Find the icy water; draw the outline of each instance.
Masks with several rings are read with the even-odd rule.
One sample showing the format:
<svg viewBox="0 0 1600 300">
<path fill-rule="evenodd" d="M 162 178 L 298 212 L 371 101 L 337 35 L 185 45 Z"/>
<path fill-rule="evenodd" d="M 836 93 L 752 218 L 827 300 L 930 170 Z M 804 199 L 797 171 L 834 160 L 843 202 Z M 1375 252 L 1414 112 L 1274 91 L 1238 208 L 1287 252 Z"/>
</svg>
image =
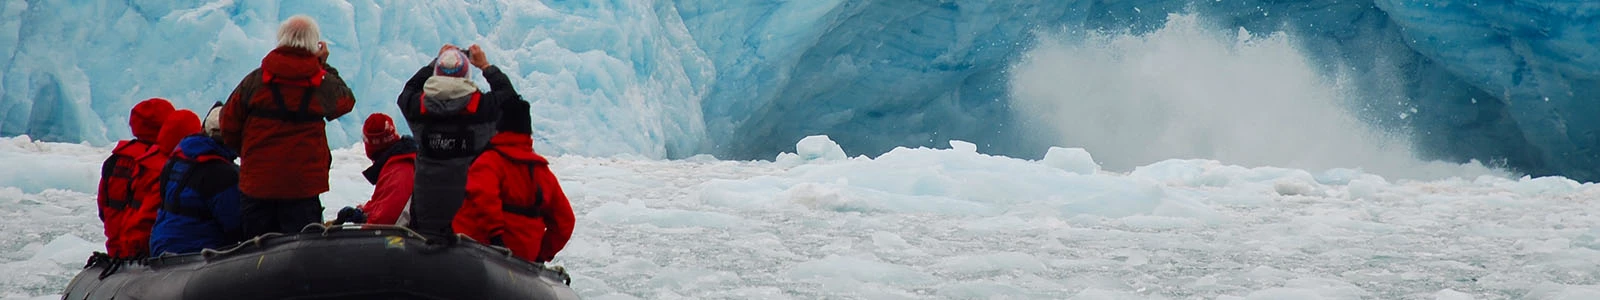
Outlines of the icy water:
<svg viewBox="0 0 1600 300">
<path fill-rule="evenodd" d="M 799 144 L 802 150 L 768 162 L 720 161 L 706 158 L 672 161 L 625 158 L 557 157 L 552 163 L 579 215 L 578 230 L 556 261 L 575 273 L 573 285 L 585 299 L 1554 299 L 1600 298 L 1600 233 L 1594 200 L 1600 190 L 1562 178 L 1510 179 L 1492 176 L 1432 181 L 1391 180 L 1353 170 L 1306 171 L 1276 168 L 1244 168 L 1207 160 L 1167 160 L 1124 173 L 1100 171 L 1081 152 L 1061 151 L 1039 161 L 981 155 L 959 144 L 953 149 L 899 149 L 873 159 L 842 157 L 829 143 L 810 141 Z M 11 178 L 16 186 L 0 188 L 0 297 L 11 299 L 54 299 L 90 252 L 99 250 L 102 237 L 91 194 L 36 186 Z M 9 138 L 0 141 L 0 157 L 9 165 L 27 163 L 55 166 L 36 170 L 37 178 L 90 180 L 103 149 Z M 367 164 L 357 149 L 342 149 L 335 152 L 334 191 L 326 195 L 326 207 L 340 207 L 361 202 L 371 189 L 356 173 Z M 76 178 L 74 168 L 90 168 L 90 178 Z"/>
</svg>

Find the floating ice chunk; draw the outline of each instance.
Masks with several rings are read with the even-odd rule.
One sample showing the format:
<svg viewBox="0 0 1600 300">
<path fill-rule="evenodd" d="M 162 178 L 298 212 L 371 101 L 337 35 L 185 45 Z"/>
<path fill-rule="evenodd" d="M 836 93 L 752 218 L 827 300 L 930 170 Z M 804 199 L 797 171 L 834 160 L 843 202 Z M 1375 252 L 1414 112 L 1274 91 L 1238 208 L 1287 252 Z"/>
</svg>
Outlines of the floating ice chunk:
<svg viewBox="0 0 1600 300">
<path fill-rule="evenodd" d="M 1573 243 L 1572 241 L 1564 238 L 1554 238 L 1552 239 L 1519 239 L 1512 244 L 1520 250 L 1530 253 L 1553 253 L 1565 250 L 1570 249 Z"/>
<path fill-rule="evenodd" d="M 1593 250 L 1600 250 L 1600 227 L 1591 228 L 1585 232 L 1573 238 L 1571 242 L 1573 246 L 1584 247 Z"/>
<path fill-rule="evenodd" d="M 1530 196 L 1571 193 L 1581 188 L 1582 184 L 1567 178 L 1558 176 L 1547 176 L 1535 178 L 1524 177 L 1518 182 L 1511 185 L 1508 189 L 1519 194 L 1526 196 Z"/>
<path fill-rule="evenodd" d="M 923 250 L 910 244 L 899 235 L 891 232 L 876 231 L 870 236 L 877 253 L 882 254 L 894 254 L 918 256 L 928 255 Z"/>
<path fill-rule="evenodd" d="M 1111 254 L 1112 257 L 1125 263 L 1130 266 L 1141 266 L 1149 263 L 1150 260 L 1145 251 L 1137 250 L 1124 249 L 1115 251 Z"/>
<path fill-rule="evenodd" d="M 1250 293 L 1243 299 L 1248 300 L 1310 299 L 1363 299 L 1370 297 L 1370 293 L 1348 282 L 1330 279 L 1314 277 L 1310 278 L 1301 278 L 1287 281 L 1283 286 L 1254 291 Z"/>
<path fill-rule="evenodd" d="M 1093 288 L 1089 288 L 1083 290 L 1076 294 L 1070 299 L 1075 300 L 1108 300 L 1131 299 L 1167 299 L 1157 296 L 1146 296 L 1123 291 L 1116 291 Z"/>
<path fill-rule="evenodd" d="M 1243 278 L 1256 282 L 1267 283 L 1276 283 L 1285 281 L 1296 274 L 1269 266 L 1262 265 L 1255 268 L 1248 272 L 1243 274 Z"/>
<path fill-rule="evenodd" d="M 1087 214 L 1114 218 L 1138 215 L 1148 214 L 1161 204 L 1166 195 L 1161 186 L 1142 182 L 1107 182 L 1112 184 L 1101 188 L 1106 189 L 1092 196 L 1075 199 L 1068 199 L 1069 203 L 1060 207 L 1065 215 Z"/>
<path fill-rule="evenodd" d="M 891 232 L 875 232 L 871 234 L 871 238 L 876 246 L 881 248 L 898 249 L 905 249 L 913 247 L 899 235 Z"/>
<path fill-rule="evenodd" d="M 601 240 L 595 240 L 590 238 L 586 238 L 581 235 L 576 235 L 565 245 L 563 257 L 586 257 L 597 258 L 612 257 L 614 254 L 614 248 L 611 244 Z M 581 227 L 576 230 L 585 230 Z"/>
<path fill-rule="evenodd" d="M 805 280 L 810 279 L 846 279 L 864 282 L 880 283 L 896 286 L 911 286 L 932 284 L 938 281 L 936 277 L 924 273 L 907 266 L 845 256 L 832 255 L 825 258 L 801 263 L 795 266 L 786 272 L 788 277 Z"/>
<path fill-rule="evenodd" d="M 612 293 L 608 294 L 595 297 L 581 297 L 586 299 L 609 300 L 640 300 L 644 299 L 635 296 L 621 293 Z M 574 284 L 578 283 L 575 279 Z"/>
<path fill-rule="evenodd" d="M 1450 289 L 1445 289 L 1433 294 L 1435 300 L 1474 300 L 1474 297 L 1468 294 L 1457 291 Z"/>
<path fill-rule="evenodd" d="M 1093 160 L 1091 154 L 1082 148 L 1072 148 L 1050 147 L 1042 160 L 1042 164 L 1055 168 L 1078 174 L 1087 175 L 1092 175 L 1101 170 L 1101 166 Z"/>
<path fill-rule="evenodd" d="M 1380 177 L 1376 180 L 1366 178 L 1349 181 L 1347 185 L 1347 197 L 1352 200 L 1357 199 L 1378 200 L 1380 196 L 1380 191 L 1389 183 L 1382 181 Z"/>
<path fill-rule="evenodd" d="M 1287 196 L 1319 196 L 1322 194 L 1317 190 L 1316 183 L 1286 178 L 1274 182 L 1274 190 L 1277 194 Z"/>
<path fill-rule="evenodd" d="M 1534 286 L 1520 299 L 1539 300 L 1585 300 L 1594 299 L 1596 295 L 1600 295 L 1600 285 L 1570 285 L 1545 282 Z"/>
<path fill-rule="evenodd" d="M 1367 174 L 1358 169 L 1340 168 L 1333 168 L 1324 171 L 1321 173 L 1315 176 L 1315 178 L 1318 183 L 1330 185 L 1342 185 L 1347 184 L 1353 180 L 1375 175 Z"/>
<path fill-rule="evenodd" d="M 1142 229 L 1165 230 L 1196 227 L 1203 224 L 1194 219 L 1186 218 L 1159 216 L 1129 216 L 1116 220 L 1121 224 L 1130 228 Z"/>
<path fill-rule="evenodd" d="M 976 153 L 976 144 L 969 142 L 958 140 L 950 140 L 949 143 L 953 150 L 963 153 Z"/>
<path fill-rule="evenodd" d="M 40 142 L 27 135 L 10 138 L 0 138 L 0 159 L 6 167 L 0 169 L 0 185 L 17 187 L 28 193 L 36 193 L 49 189 L 63 189 L 86 193 L 94 193 L 96 189 L 101 163 L 110 153 L 110 149 L 96 148 L 85 145 Z"/>
<path fill-rule="evenodd" d="M 714 228 L 748 228 L 762 226 L 762 222 L 749 220 L 736 216 L 715 212 L 693 211 L 674 209 L 662 209 L 650 208 L 638 203 L 623 204 L 611 203 L 606 203 L 581 218 L 591 219 L 607 223 L 622 224 L 649 224 L 664 228 L 691 228 L 695 227 Z"/>
<path fill-rule="evenodd" d="M 949 285 L 942 285 L 938 291 L 938 295 L 948 299 L 1028 299 L 1047 298 L 1039 296 L 1028 295 L 1028 291 L 1015 286 L 993 282 L 985 281 L 981 282 L 961 282 Z"/>
<path fill-rule="evenodd" d="M 992 205 L 945 197 L 908 195 L 835 185 L 812 183 L 801 183 L 793 186 L 784 192 L 781 197 L 795 204 L 814 209 L 842 212 L 885 213 L 904 213 L 923 212 L 953 215 L 972 215 L 985 216 L 998 214 L 1001 210 Z"/>
<path fill-rule="evenodd" d="M 714 156 L 709 154 L 697 154 L 681 160 L 688 162 L 692 162 L 711 163 L 721 161 Z"/>
<path fill-rule="evenodd" d="M 717 290 L 724 290 L 731 286 L 735 286 L 744 279 L 732 272 L 698 268 L 670 268 L 650 273 L 653 277 L 644 284 L 655 289 L 667 290 L 686 291 L 710 289 Z"/>
<path fill-rule="evenodd" d="M 813 135 L 801 139 L 796 145 L 796 153 L 802 159 L 808 161 L 821 160 L 825 161 L 840 160 L 847 158 L 846 154 L 838 144 L 825 135 Z"/>
<path fill-rule="evenodd" d="M 877 209 L 866 207 L 867 203 L 855 203 L 850 197 L 844 196 L 838 188 L 827 185 L 812 183 L 800 183 L 783 192 L 783 197 L 794 203 L 813 208 L 824 209 L 830 209 L 838 211 L 872 211 Z"/>
<path fill-rule="evenodd" d="M 702 203 L 725 207 L 743 209 L 763 209 L 772 208 L 780 204 L 776 200 L 778 195 L 785 192 L 784 188 L 778 187 L 782 184 L 780 179 L 775 177 L 760 177 L 746 180 L 737 180 L 714 179 L 701 184 L 695 194 Z"/>
<path fill-rule="evenodd" d="M 724 292 L 712 292 L 704 298 L 731 299 L 764 299 L 783 300 L 794 299 L 783 289 L 777 287 L 765 286 L 757 286 L 755 287 L 745 287 L 737 288 Z"/>
<path fill-rule="evenodd" d="M 1097 191 L 1089 191 L 1085 196 L 1062 199 L 1067 202 L 1059 207 L 1063 216 L 1087 215 L 1115 218 L 1143 215 L 1150 215 L 1214 220 L 1218 218 L 1218 212 L 1213 209 L 1190 198 L 1170 193 L 1163 185 L 1148 181 L 1104 181 Z"/>
<path fill-rule="evenodd" d="M 662 270 L 662 267 L 648 260 L 637 258 L 627 258 L 623 260 L 604 267 L 601 269 L 610 272 L 624 273 L 643 274 L 653 274 Z"/>
<path fill-rule="evenodd" d="M 1003 252 L 988 254 L 944 258 L 936 267 L 944 271 L 969 274 L 976 273 L 999 272 L 1006 272 L 1014 270 L 1032 273 L 1039 273 L 1049 271 L 1042 261 L 1030 254 L 1018 252 Z"/>
<path fill-rule="evenodd" d="M 95 251 L 104 251 L 103 247 L 99 244 L 89 242 L 81 238 L 71 234 L 66 234 L 57 237 L 36 252 L 36 254 L 30 259 L 35 260 L 47 260 L 59 264 L 80 264 Z"/>
<path fill-rule="evenodd" d="M 1270 288 L 1263 290 L 1255 291 L 1241 299 L 1248 300 L 1275 300 L 1298 299 L 1336 299 L 1322 296 L 1318 291 L 1309 289 L 1287 288 Z"/>
</svg>

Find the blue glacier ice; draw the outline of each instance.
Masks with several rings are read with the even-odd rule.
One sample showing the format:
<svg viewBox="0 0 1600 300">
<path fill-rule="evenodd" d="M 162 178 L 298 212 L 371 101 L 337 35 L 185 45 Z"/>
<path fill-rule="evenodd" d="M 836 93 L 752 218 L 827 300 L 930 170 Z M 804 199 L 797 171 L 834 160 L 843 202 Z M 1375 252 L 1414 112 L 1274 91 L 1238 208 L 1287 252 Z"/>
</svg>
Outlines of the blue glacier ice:
<svg viewBox="0 0 1600 300">
<path fill-rule="evenodd" d="M 192 110 L 222 99 L 271 46 L 276 22 L 296 13 L 318 18 L 334 53 L 329 63 L 339 67 L 358 96 L 357 112 L 328 125 L 335 145 L 353 145 L 361 118 L 372 112 L 396 113 L 392 100 L 400 83 L 442 43 L 481 43 L 535 108 L 536 146 L 541 152 L 678 158 L 707 153 L 726 159 L 770 159 L 804 136 L 827 133 L 851 155 L 883 153 L 896 146 L 941 146 L 953 138 L 974 142 L 983 153 L 1040 158 L 1050 146 L 1072 146 L 1083 141 L 1062 138 L 1071 128 L 1020 116 L 1013 84 L 1031 57 L 1048 54 L 1044 45 L 1104 41 L 1103 36 L 1144 36 L 1167 28 L 1175 15 L 1200 19 L 1200 35 L 1249 41 L 1254 37 L 1285 36 L 1326 87 L 1315 91 L 1336 94 L 1337 107 L 1382 132 L 1405 136 L 1422 158 L 1461 161 L 1474 159 L 1536 175 L 1562 174 L 1580 180 L 1600 180 L 1600 106 L 1594 100 L 1600 93 L 1600 3 L 1575 1 L 1263 0 L 1140 1 L 1110 0 L 985 1 L 976 0 L 526 1 L 309 0 L 305 1 L 125 1 L 7 0 L 0 7 L 0 53 L 10 53 L 0 66 L 0 134 L 105 144 L 127 136 L 126 109 L 144 97 L 167 97 Z M 1098 157 L 1114 160 L 1118 152 L 1089 149 Z M 1054 73 L 1042 72 L 1027 80 L 1053 80 Z"/>
</svg>

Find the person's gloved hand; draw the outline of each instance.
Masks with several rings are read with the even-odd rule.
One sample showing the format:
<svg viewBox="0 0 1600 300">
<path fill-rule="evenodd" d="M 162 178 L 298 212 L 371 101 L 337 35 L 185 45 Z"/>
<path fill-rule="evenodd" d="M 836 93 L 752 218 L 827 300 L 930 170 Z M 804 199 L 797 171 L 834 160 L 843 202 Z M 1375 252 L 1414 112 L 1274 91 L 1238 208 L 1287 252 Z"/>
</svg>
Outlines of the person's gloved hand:
<svg viewBox="0 0 1600 300">
<path fill-rule="evenodd" d="M 359 224 L 367 222 L 367 216 L 361 209 L 347 206 L 347 207 L 341 209 L 337 214 L 336 218 L 331 224 L 336 225 L 347 223 L 357 223 Z"/>
<path fill-rule="evenodd" d="M 566 271 L 564 267 L 559 265 L 548 265 L 547 263 L 542 265 L 544 265 L 546 269 L 557 273 L 559 279 L 566 285 L 571 286 L 571 278 L 570 274 Z"/>
</svg>

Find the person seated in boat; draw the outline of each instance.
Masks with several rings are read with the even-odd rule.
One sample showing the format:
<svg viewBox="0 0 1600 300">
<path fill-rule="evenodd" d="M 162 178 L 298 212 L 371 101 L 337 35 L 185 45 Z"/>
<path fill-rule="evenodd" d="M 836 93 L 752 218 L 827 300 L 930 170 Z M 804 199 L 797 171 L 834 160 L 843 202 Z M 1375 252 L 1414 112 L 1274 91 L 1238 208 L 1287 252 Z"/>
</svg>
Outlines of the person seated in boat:
<svg viewBox="0 0 1600 300">
<path fill-rule="evenodd" d="M 169 114 L 163 124 L 157 140 L 156 151 L 148 153 L 139 160 L 141 174 L 151 174 L 145 183 L 137 183 L 148 187 L 151 191 L 141 192 L 143 196 L 139 199 L 139 209 L 128 217 L 124 235 L 128 236 L 128 248 L 133 250 L 137 257 L 147 257 L 155 253 L 151 252 L 149 247 L 153 228 L 159 216 L 158 213 L 162 206 L 162 196 L 160 175 L 169 159 L 169 155 L 175 151 L 183 137 L 201 131 L 200 119 L 191 111 L 184 109 Z"/>
<path fill-rule="evenodd" d="M 574 213 L 556 177 L 549 168 L 549 161 L 532 150 L 530 105 L 523 100 L 505 102 L 503 113 L 497 127 L 498 132 L 490 141 L 490 147 L 470 166 L 465 202 L 452 223 L 457 231 L 483 243 L 507 247 L 519 258 L 538 263 L 549 262 L 565 246 L 571 236 L 575 221 Z"/>
<path fill-rule="evenodd" d="M 410 136 L 402 136 L 398 134 L 392 117 L 381 113 L 373 113 L 366 119 L 363 129 L 363 141 L 366 155 L 374 164 L 362 172 L 363 177 L 375 186 L 370 200 L 358 207 L 348 207 L 340 211 L 338 217 L 333 223 L 337 224 L 346 221 L 360 223 L 386 225 L 407 225 L 397 223 L 410 200 L 415 176 L 414 170 L 417 150 L 416 140 Z"/>
<path fill-rule="evenodd" d="M 468 168 L 483 151 L 495 133 L 495 122 L 500 118 L 500 104 L 509 101 L 519 101 L 520 97 L 507 76 L 489 62 L 483 49 L 474 44 L 465 51 L 453 45 L 446 44 L 440 50 L 436 59 L 421 68 L 406 83 L 396 102 L 417 139 L 418 147 L 414 170 L 416 179 L 413 190 L 408 227 L 430 238 L 430 243 L 452 244 L 456 241 L 451 224 L 464 199 Z M 471 70 L 475 67 L 482 71 L 491 91 L 482 93 L 471 78 Z"/>
<path fill-rule="evenodd" d="M 241 193 L 238 187 L 239 166 L 234 163 L 237 154 L 225 147 L 220 140 L 222 132 L 220 126 L 221 102 L 210 110 L 204 121 L 203 131 L 185 136 L 171 155 L 160 176 L 162 201 L 159 215 L 151 234 L 150 246 L 152 255 L 160 255 L 166 253 L 189 253 L 208 248 L 214 249 L 235 244 L 244 239 L 239 204 Z M 187 113 L 186 118 L 194 118 L 192 113 Z M 162 137 L 169 131 L 164 129 Z"/>
<path fill-rule="evenodd" d="M 103 224 L 107 254 L 112 258 L 123 259 L 139 256 L 143 246 L 130 242 L 136 238 L 126 232 L 131 226 L 130 221 L 141 206 L 139 200 L 144 196 L 157 190 L 151 186 L 139 184 L 152 184 L 159 170 L 147 171 L 140 169 L 139 159 L 157 150 L 157 140 L 163 123 L 175 109 L 168 100 L 160 98 L 150 98 L 136 104 L 131 110 L 129 124 L 134 138 L 118 142 L 111 154 L 103 163 L 96 196 L 99 217 Z"/>
</svg>

